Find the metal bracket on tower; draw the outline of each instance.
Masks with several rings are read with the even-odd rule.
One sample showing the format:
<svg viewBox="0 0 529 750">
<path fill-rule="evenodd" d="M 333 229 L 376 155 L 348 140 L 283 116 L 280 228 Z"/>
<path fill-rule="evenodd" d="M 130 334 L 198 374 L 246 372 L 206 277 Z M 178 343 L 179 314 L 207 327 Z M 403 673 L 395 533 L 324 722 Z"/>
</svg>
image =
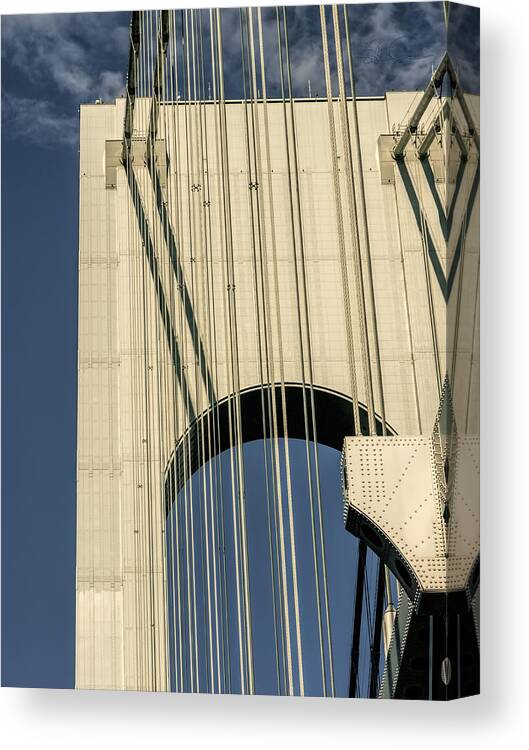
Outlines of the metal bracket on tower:
<svg viewBox="0 0 529 750">
<path fill-rule="evenodd" d="M 122 164 L 122 140 L 108 140 L 105 144 L 105 185 L 106 189 L 117 189 L 117 170 Z M 160 184 L 163 189 L 166 189 L 167 179 L 167 158 L 166 154 L 165 143 L 163 139 L 159 139 L 155 141 L 154 154 L 154 162 L 158 169 Z M 130 145 L 130 163 L 134 166 L 142 167 L 146 166 L 146 161 L 148 157 L 148 152 L 145 138 L 132 138 Z"/>
<path fill-rule="evenodd" d="M 398 437 L 362 436 L 345 438 L 343 453 L 344 512 L 346 528 L 365 542 L 391 570 L 400 582 L 419 613 L 440 614 L 445 610 L 458 611 L 467 609 L 479 580 L 479 437 L 453 434 L 447 444 L 434 430 L 433 436 Z"/>
</svg>

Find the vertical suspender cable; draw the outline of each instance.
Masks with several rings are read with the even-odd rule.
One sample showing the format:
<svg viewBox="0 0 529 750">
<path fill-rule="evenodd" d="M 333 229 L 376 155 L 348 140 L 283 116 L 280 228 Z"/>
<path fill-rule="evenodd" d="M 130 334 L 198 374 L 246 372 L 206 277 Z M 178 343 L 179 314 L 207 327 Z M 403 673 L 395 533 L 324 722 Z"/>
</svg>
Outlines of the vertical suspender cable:
<svg viewBox="0 0 529 750">
<path fill-rule="evenodd" d="M 220 102 L 220 129 L 223 157 L 225 212 L 228 258 L 228 295 L 232 336 L 232 358 L 235 392 L 235 420 L 237 439 L 237 462 L 238 508 L 240 539 L 242 591 L 242 598 L 244 614 L 245 654 L 243 676 L 244 692 L 254 693 L 253 654 L 250 603 L 248 553 L 246 530 L 246 519 L 244 479 L 244 467 L 242 443 L 239 364 L 234 262 L 233 249 L 227 136 L 226 108 L 224 90 L 223 52 L 221 14 L 220 9 L 217 9 L 217 48 L 219 68 Z"/>
<path fill-rule="evenodd" d="M 283 429 L 286 456 L 288 457 L 288 436 L 285 385 L 281 311 L 277 254 L 270 146 L 269 121 L 268 113 L 263 31 L 261 9 L 258 8 L 259 49 L 265 137 L 266 155 L 266 165 L 268 176 L 268 196 L 274 279 L 276 319 L 282 409 Z M 274 393 L 272 408 L 275 434 L 274 447 L 277 498 L 276 525 L 278 529 L 278 564 L 280 568 L 279 585 L 281 606 L 280 611 L 281 622 L 283 626 L 283 670 L 287 695 L 293 695 L 293 676 L 289 605 L 284 524 L 283 496 L 280 464 L 276 398 Z M 290 482 L 290 468 L 287 463 L 287 495 L 291 495 Z"/>
<path fill-rule="evenodd" d="M 246 161 L 249 184 L 248 189 L 248 203 L 251 231 L 253 271 L 253 286 L 257 335 L 256 340 L 256 353 L 258 362 L 261 398 L 261 418 L 263 434 L 263 455 L 267 509 L 268 550 L 271 578 L 277 687 L 280 694 L 279 648 L 276 613 L 277 608 L 273 553 L 271 514 L 272 507 L 270 490 L 267 433 L 265 399 L 266 398 L 269 414 L 271 410 L 271 397 L 269 359 L 269 347 L 265 292 L 264 287 L 262 219 L 260 194 L 262 179 L 257 157 L 255 99 L 256 95 L 255 74 L 255 62 L 253 44 L 253 32 L 251 28 L 251 9 L 240 9 L 241 53 L 241 61 L 243 77 L 243 103 L 245 130 Z M 250 105 L 248 105 L 247 75 L 250 95 Z"/>
<path fill-rule="evenodd" d="M 292 150 L 294 182 L 298 223 L 301 273 L 301 284 L 307 343 L 307 350 L 313 445 L 315 466 L 317 513 L 319 525 L 319 536 L 322 567 L 323 595 L 326 619 L 326 634 L 329 665 L 330 694 L 334 696 L 334 674 L 329 601 L 327 577 L 327 569 L 322 510 L 317 431 L 314 391 L 314 383 L 312 345 L 309 308 L 308 288 L 306 275 L 304 231 L 303 230 L 297 139 L 294 109 L 287 15 L 286 8 L 283 7 L 283 21 L 285 36 L 285 52 L 288 88 L 290 121 L 293 146 Z M 318 607 L 320 622 L 322 621 L 319 599 L 319 575 L 315 578 L 318 591 Z M 309 490 L 312 497 L 312 471 L 309 464 Z M 324 673 L 323 680 L 326 693 L 326 678 Z M 321 647 L 323 649 L 322 635 L 320 635 Z"/>
</svg>

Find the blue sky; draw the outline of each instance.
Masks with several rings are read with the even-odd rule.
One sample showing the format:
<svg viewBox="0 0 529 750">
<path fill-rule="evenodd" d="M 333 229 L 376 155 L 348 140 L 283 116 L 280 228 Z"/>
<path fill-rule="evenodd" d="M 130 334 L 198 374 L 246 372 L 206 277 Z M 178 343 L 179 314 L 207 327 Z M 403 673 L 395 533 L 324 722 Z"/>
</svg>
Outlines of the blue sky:
<svg viewBox="0 0 529 750">
<path fill-rule="evenodd" d="M 322 490 L 322 499 L 334 657 L 336 694 L 343 697 L 348 695 L 350 658 L 350 644 L 353 613 L 354 580 L 358 547 L 357 540 L 344 529 L 341 490 L 340 453 L 323 445 L 318 452 Z M 249 562 L 254 648 L 255 687 L 257 693 L 274 694 L 277 690 L 272 588 L 268 547 L 265 478 L 262 441 L 254 441 L 244 447 Z M 314 563 L 310 535 L 309 493 L 305 441 L 290 439 L 289 446 L 292 464 L 293 499 L 299 581 L 301 624 L 306 695 L 322 695 L 322 686 L 315 595 Z M 226 451 L 220 459 L 224 504 L 225 541 L 227 554 L 227 582 L 231 659 L 231 691 L 240 692 L 236 610 L 236 599 L 229 455 Z M 195 526 L 195 566 L 197 586 L 197 627 L 199 650 L 200 678 L 203 688 L 207 683 L 206 638 L 203 572 L 203 538 L 198 520 Z M 195 519 L 200 519 L 202 503 L 202 477 L 198 471 L 193 482 L 193 503 Z M 376 566 L 374 556 L 369 554 L 368 586 L 375 590 Z M 188 648 L 185 594 L 183 600 L 184 623 L 183 632 L 184 651 Z M 168 548 L 171 553 L 171 535 L 174 543 L 174 514 L 172 515 L 173 531 L 168 533 Z M 185 501 L 190 502 L 181 492 L 179 503 L 181 519 Z M 285 487 L 285 465 L 282 459 L 281 464 L 283 491 Z M 362 662 L 364 679 L 368 679 L 367 659 Z M 293 600 L 289 595 L 290 614 L 293 618 Z M 175 659 L 175 651 L 171 647 L 171 665 Z M 185 572 L 181 573 L 183 588 L 185 592 Z M 181 551 L 181 566 L 185 558 L 185 551 Z M 283 456 L 283 440 L 280 440 L 280 451 Z M 296 664 L 295 646 L 293 643 L 293 659 Z M 174 637 L 171 617 L 171 642 Z"/>
<path fill-rule="evenodd" d="M 128 36 L 129 12 L 2 16 L 3 122 L 9 130 L 5 137 L 10 141 L 25 139 L 42 146 L 76 146 L 78 138 L 78 104 L 98 98 L 109 100 L 123 92 L 128 53 Z M 382 3 L 349 5 L 349 15 L 358 95 L 381 95 L 387 90 L 422 89 L 446 47 L 442 2 L 426 3 Z M 324 94 L 318 6 L 295 6 L 288 9 L 294 90 L 297 95 L 307 95 L 309 78 L 313 94 Z M 463 80 L 465 91 L 479 91 L 479 10 L 473 7 L 456 5 L 451 7 L 449 46 Z M 223 13 L 226 66 L 235 90 L 240 60 L 239 15 L 237 9 L 225 9 Z M 265 42 L 268 53 L 276 50 L 274 9 L 266 7 L 263 11 Z M 269 86 L 278 93 L 278 70 L 271 65 Z M 328 27 L 330 32 L 331 22 L 328 10 Z"/>
<path fill-rule="evenodd" d="M 128 12 L 2 17 L 2 447 L 3 478 L 2 531 L 2 684 L 60 687 L 73 686 L 75 582 L 75 473 L 78 179 L 78 108 L 81 101 L 110 100 L 123 91 L 128 53 Z M 422 89 L 446 45 L 441 3 L 350 5 L 350 14 L 358 95 L 382 94 L 386 89 Z M 292 47 L 294 94 L 305 96 L 309 77 L 313 93 L 324 93 L 317 7 L 288 9 Z M 473 41 L 479 21 L 477 9 L 452 8 L 453 30 L 448 40 L 466 89 L 478 90 L 479 46 Z M 238 56 L 238 12 L 226 11 L 224 23 L 229 85 L 236 96 Z M 266 40 L 273 46 L 273 17 L 269 9 L 264 14 Z M 278 76 L 270 69 L 271 94 L 277 90 Z M 329 497 L 340 493 L 330 479 Z"/>
<path fill-rule="evenodd" d="M 129 14 L 87 14 L 67 16 L 2 17 L 2 532 L 2 683 L 16 686 L 69 687 L 73 685 L 75 590 L 75 489 L 78 165 L 78 102 L 93 98 L 104 84 L 119 92 L 127 59 L 126 35 L 112 44 L 106 39 L 116 26 L 125 31 Z"/>
</svg>

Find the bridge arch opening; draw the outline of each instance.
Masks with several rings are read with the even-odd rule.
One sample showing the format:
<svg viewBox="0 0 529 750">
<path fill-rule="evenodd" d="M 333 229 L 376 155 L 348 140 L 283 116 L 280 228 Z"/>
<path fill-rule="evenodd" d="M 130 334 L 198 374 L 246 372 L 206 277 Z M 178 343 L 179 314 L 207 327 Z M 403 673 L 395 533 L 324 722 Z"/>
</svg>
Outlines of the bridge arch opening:
<svg viewBox="0 0 529 750">
<path fill-rule="evenodd" d="M 226 397 L 197 417 L 180 439 L 177 444 L 166 469 L 166 510 L 169 511 L 174 493 L 180 490 L 188 477 L 196 472 L 204 462 L 233 447 L 237 440 L 237 430 L 240 429 L 240 443 L 285 437 L 285 427 L 289 438 L 307 440 L 342 451 L 344 436 L 368 433 L 368 416 L 366 406 L 360 405 L 360 426 L 355 425 L 353 415 L 353 403 L 351 398 L 339 392 L 317 386 L 309 386 L 298 383 L 286 383 L 251 387 Z M 382 421 L 376 418 L 377 434 L 382 434 Z"/>
<path fill-rule="evenodd" d="M 363 541 L 346 532 L 340 507 L 342 502 L 340 460 L 344 436 L 368 432 L 368 411 L 361 405 L 359 431 L 355 430 L 352 399 L 328 389 L 293 383 L 251 388 L 225 399 L 198 417 L 181 438 L 167 466 L 165 478 L 167 521 L 168 578 L 171 681 L 172 689 L 247 692 L 251 679 L 257 693 L 349 695 L 351 638 L 356 604 L 354 595 L 358 564 L 363 565 L 363 594 L 359 605 L 360 623 L 357 695 L 370 696 L 374 682 L 378 686 L 384 664 L 382 637 L 376 628 L 377 612 L 381 607 L 379 559 L 373 550 L 359 551 Z M 249 618 L 245 623 L 242 522 L 239 496 L 241 479 L 232 465 L 242 460 L 248 558 Z M 316 503 L 316 453 L 319 457 L 321 507 Z M 289 525 L 287 484 L 291 479 L 292 529 Z M 274 443 L 278 444 L 276 472 L 271 465 Z M 295 593 L 299 595 L 299 633 L 297 633 Z M 276 482 L 282 485 L 283 505 L 278 502 Z M 321 522 L 325 541 L 325 553 L 317 524 Z M 285 466 L 286 442 L 291 464 Z M 299 592 L 295 583 L 295 567 L 299 573 Z M 311 522 L 313 514 L 316 537 L 312 536 Z M 325 597 L 329 597 L 330 606 L 325 613 Z M 323 582 L 324 567 L 329 583 Z M 250 641 L 254 652 L 248 655 Z"/>
</svg>

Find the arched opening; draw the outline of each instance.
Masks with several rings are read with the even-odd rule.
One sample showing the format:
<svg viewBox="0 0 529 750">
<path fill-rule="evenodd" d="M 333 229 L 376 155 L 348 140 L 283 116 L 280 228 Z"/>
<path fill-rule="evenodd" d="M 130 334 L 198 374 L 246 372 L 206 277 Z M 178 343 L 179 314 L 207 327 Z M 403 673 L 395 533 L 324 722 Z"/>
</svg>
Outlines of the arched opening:
<svg viewBox="0 0 529 750">
<path fill-rule="evenodd" d="M 344 436 L 368 433 L 368 417 L 366 408 L 360 404 L 360 424 L 358 430 L 354 423 L 352 399 L 340 393 L 315 386 L 311 388 L 297 383 L 286 383 L 283 390 L 279 384 L 246 389 L 236 396 L 232 395 L 220 401 L 197 418 L 178 442 L 166 471 L 166 498 L 168 511 L 174 493 L 179 491 L 187 477 L 195 473 L 202 463 L 231 448 L 237 439 L 237 419 L 239 418 L 240 440 L 243 444 L 254 440 L 285 437 L 285 425 L 288 430 L 288 438 L 305 439 L 342 451 Z M 377 418 L 377 433 L 382 435 L 382 422 Z"/>
<path fill-rule="evenodd" d="M 417 584 L 404 557 L 366 517 L 347 508 L 345 534 L 339 506 L 342 502 L 340 457 L 344 436 L 368 433 L 367 411 L 361 406 L 359 430 L 354 423 L 352 402 L 346 396 L 321 388 L 287 384 L 249 389 L 222 401 L 196 419 L 178 443 L 165 473 L 165 493 L 168 518 L 169 599 L 171 681 L 174 689 L 237 692 L 248 692 L 250 684 L 256 692 L 377 696 L 386 658 L 381 623 L 388 595 L 384 580 L 384 564 L 389 568 L 393 603 L 398 600 L 396 580 L 413 603 Z M 410 673 L 407 655 L 421 653 L 415 634 L 422 621 L 414 613 L 401 659 L 397 694 L 410 698 L 417 680 L 416 670 Z M 377 419 L 377 433 L 382 434 L 382 423 Z M 427 685 L 426 670 L 420 684 Z"/>
<path fill-rule="evenodd" d="M 357 695 L 371 695 L 374 681 L 378 686 L 384 663 L 382 636 L 376 624 L 385 596 L 380 591 L 380 564 L 376 554 L 344 529 L 340 463 L 343 438 L 356 433 L 351 399 L 323 388 L 304 389 L 298 384 L 287 384 L 282 392 L 281 386 L 250 389 L 223 401 L 197 419 L 177 445 L 166 472 L 167 538 L 169 569 L 170 656 L 173 689 L 246 692 L 251 681 L 256 692 L 348 696 L 350 687 L 351 637 L 356 616 L 360 627 Z M 354 596 L 359 562 L 363 565 L 363 586 L 359 604 Z M 368 432 L 367 411 L 361 406 L 359 432 Z M 242 560 L 246 549 L 247 571 Z"/>
</svg>

